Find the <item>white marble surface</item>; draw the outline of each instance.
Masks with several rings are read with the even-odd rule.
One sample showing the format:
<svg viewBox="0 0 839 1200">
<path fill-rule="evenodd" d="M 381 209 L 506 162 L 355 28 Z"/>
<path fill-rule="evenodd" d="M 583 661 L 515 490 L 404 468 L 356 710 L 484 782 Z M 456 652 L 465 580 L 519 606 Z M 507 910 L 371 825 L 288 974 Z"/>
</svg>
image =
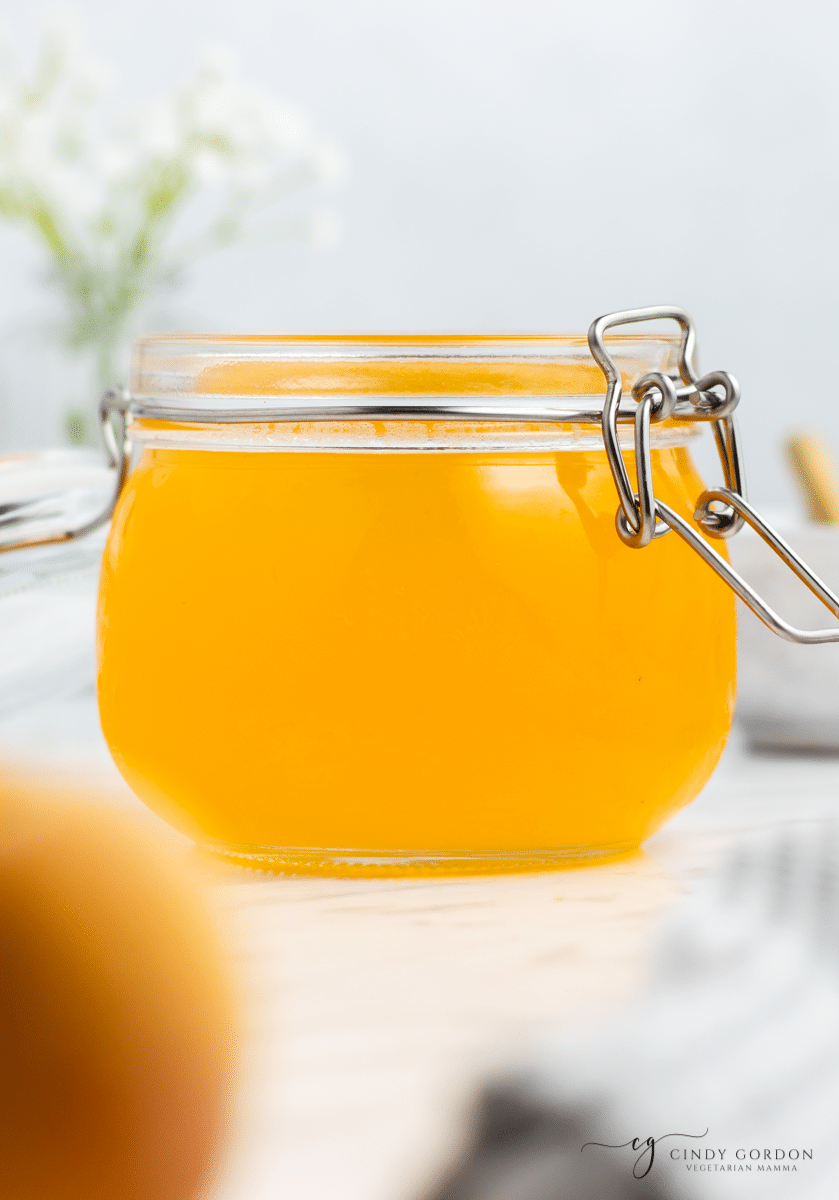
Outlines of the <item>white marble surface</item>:
<svg viewBox="0 0 839 1200">
<path fill-rule="evenodd" d="M 250 1000 L 251 1044 L 239 1140 L 219 1199 L 341 1196 L 349 1200 L 396 1200 L 417 1194 L 459 1138 L 467 1098 L 480 1078 L 516 1056 L 535 1033 L 547 1026 L 573 1029 L 628 1002 L 639 987 L 661 919 L 740 835 L 788 823 L 809 823 L 834 815 L 839 807 L 839 759 L 753 757 L 734 742 L 715 777 L 700 798 L 649 842 L 636 858 L 606 866 L 555 873 L 469 879 L 414 881 L 244 878 L 235 871 L 207 881 L 221 908 Z"/>
</svg>

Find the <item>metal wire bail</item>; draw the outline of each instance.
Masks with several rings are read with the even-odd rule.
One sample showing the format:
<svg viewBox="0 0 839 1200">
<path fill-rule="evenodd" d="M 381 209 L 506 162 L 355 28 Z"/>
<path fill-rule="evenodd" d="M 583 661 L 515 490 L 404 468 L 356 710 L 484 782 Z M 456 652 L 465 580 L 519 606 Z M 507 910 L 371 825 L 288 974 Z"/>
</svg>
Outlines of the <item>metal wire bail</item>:
<svg viewBox="0 0 839 1200">
<path fill-rule="evenodd" d="M 674 388 L 677 403 L 650 407 L 649 419 L 658 421 L 673 417 L 695 421 L 711 421 L 727 487 L 741 495 L 746 493 L 736 427 L 732 415 L 740 397 L 739 384 L 728 372 L 716 371 L 699 377 L 695 365 L 696 336 L 694 323 L 685 310 L 674 306 L 656 306 L 607 314 L 593 321 L 588 333 L 590 351 L 606 377 L 607 389 L 601 424 L 610 467 L 619 497 L 623 518 L 617 522 L 618 534 L 626 544 L 640 549 L 652 539 L 638 540 L 643 525 L 641 473 L 648 468 L 640 463 L 638 421 L 648 420 L 636 414 L 636 469 L 639 479 L 638 500 L 632 489 L 619 445 L 617 424 L 622 394 L 622 383 L 620 371 L 605 346 L 604 335 L 608 329 L 625 324 L 667 319 L 676 321 L 682 330 L 677 369 L 683 386 Z M 742 527 L 743 521 L 736 511 L 729 509 L 723 512 L 709 511 L 703 523 L 713 537 L 730 537 Z M 643 400 L 642 386 L 654 377 L 646 376 L 632 388 L 635 400 Z M 661 391 L 661 380 L 673 381 L 667 376 L 657 375 L 656 387 Z M 721 397 L 714 389 L 720 387 L 724 391 Z"/>
<path fill-rule="evenodd" d="M 649 430 L 651 421 L 672 417 L 713 422 L 715 438 L 727 486 L 705 491 L 699 498 L 694 518 L 711 538 L 729 538 L 747 522 L 834 616 L 839 617 L 839 598 L 811 569 L 746 500 L 742 465 L 733 413 L 741 395 L 736 379 L 725 371 L 715 371 L 698 378 L 694 363 L 696 335 L 692 320 L 682 308 L 654 307 L 607 314 L 592 323 L 588 335 L 591 352 L 606 376 L 607 390 L 602 419 L 604 444 L 620 503 L 616 516 L 617 533 L 630 548 L 642 548 L 670 529 L 678 533 L 775 634 L 793 643 L 808 644 L 839 641 L 839 628 L 808 631 L 790 626 L 770 607 L 692 525 L 653 494 Z M 635 415 L 635 448 L 638 491 L 633 493 L 618 440 L 617 419 L 622 387 L 620 373 L 602 341 L 605 331 L 621 324 L 673 318 L 682 328 L 678 368 L 684 386 L 676 389 L 669 377 L 656 373 L 637 381 L 632 394 L 639 403 Z M 690 412 L 678 404 L 683 398 L 689 402 Z"/>
<path fill-rule="evenodd" d="M 114 387 L 104 392 L 99 404 L 100 433 L 110 467 L 115 470 L 114 489 L 106 507 L 93 519 L 54 535 L 32 539 L 24 539 L 0 545 L 0 552 L 58 544 L 83 537 L 110 521 L 128 475 L 131 456 L 131 446 L 128 434 L 128 416 L 130 408 L 130 395 L 126 388 Z M 113 427 L 116 418 L 117 432 Z"/>
</svg>

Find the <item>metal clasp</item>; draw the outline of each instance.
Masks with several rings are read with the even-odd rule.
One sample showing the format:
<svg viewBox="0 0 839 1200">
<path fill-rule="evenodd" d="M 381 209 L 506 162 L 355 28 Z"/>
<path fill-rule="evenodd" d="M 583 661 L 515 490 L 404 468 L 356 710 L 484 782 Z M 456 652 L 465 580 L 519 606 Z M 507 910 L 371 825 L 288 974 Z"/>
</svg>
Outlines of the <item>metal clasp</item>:
<svg viewBox="0 0 839 1200">
<path fill-rule="evenodd" d="M 662 306 L 606 314 L 593 322 L 588 333 L 590 352 L 606 376 L 607 390 L 602 417 L 604 445 L 620 503 L 616 515 L 616 531 L 627 546 L 639 549 L 672 530 L 679 534 L 773 632 L 787 641 L 804 644 L 839 641 L 839 628 L 808 631 L 790 626 L 769 606 L 693 526 L 653 494 L 649 424 L 669 418 L 712 421 L 725 479 L 724 488 L 706 490 L 699 498 L 694 518 L 711 538 L 728 538 L 748 523 L 834 616 L 839 617 L 839 597 L 821 581 L 795 552 L 746 500 L 741 456 L 733 413 L 740 397 L 739 385 L 728 372 L 716 371 L 699 377 L 694 364 L 696 339 L 694 323 L 681 308 Z M 672 318 L 682 329 L 678 366 L 681 388 L 666 374 L 652 373 L 635 382 L 632 395 L 638 402 L 635 417 L 635 446 L 637 491 L 633 490 L 618 440 L 617 420 L 622 390 L 621 375 L 604 344 L 603 333 L 618 325 Z"/>
</svg>

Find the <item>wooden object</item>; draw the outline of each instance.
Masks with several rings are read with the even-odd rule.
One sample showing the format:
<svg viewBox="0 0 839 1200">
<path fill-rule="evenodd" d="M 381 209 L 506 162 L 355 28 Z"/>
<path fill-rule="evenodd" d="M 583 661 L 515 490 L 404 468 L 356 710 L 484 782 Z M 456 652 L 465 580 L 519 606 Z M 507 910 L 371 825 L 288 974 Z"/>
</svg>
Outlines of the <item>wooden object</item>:
<svg viewBox="0 0 839 1200">
<path fill-rule="evenodd" d="M 790 437 L 786 445 L 787 455 L 806 507 L 808 517 L 811 521 L 824 524 L 839 524 L 839 484 L 834 464 L 829 449 L 821 439 L 811 435 L 801 433 Z"/>
</svg>

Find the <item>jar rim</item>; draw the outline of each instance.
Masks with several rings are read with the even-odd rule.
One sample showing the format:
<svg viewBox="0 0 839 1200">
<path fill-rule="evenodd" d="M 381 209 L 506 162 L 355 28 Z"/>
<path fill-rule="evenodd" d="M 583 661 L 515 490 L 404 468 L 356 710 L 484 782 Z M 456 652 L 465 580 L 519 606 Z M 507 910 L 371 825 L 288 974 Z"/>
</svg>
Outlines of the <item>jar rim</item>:
<svg viewBox="0 0 839 1200">
<path fill-rule="evenodd" d="M 600 422 L 605 388 L 603 373 L 590 354 L 585 334 L 473 334 L 219 335 L 166 333 L 146 335 L 135 342 L 129 387 L 132 413 L 151 419 L 221 422 L 387 417 L 404 419 L 502 417 L 538 420 Z M 652 370 L 678 378 L 679 336 L 650 333 L 609 337 L 610 350 L 628 392 L 636 380 Z M 634 405 L 622 417 L 632 416 Z"/>
<path fill-rule="evenodd" d="M 274 344 L 281 346 L 298 344 L 305 345 L 403 345 L 420 347 L 499 344 L 578 346 L 588 347 L 587 335 L 582 333 L 460 333 L 456 334 L 428 333 L 260 334 L 155 331 L 139 336 L 134 343 L 135 347 L 160 343 L 182 343 L 186 345 L 226 346 L 240 344 L 244 346 Z M 670 333 L 620 334 L 609 333 L 608 344 L 661 343 L 679 344 L 679 335 Z"/>
</svg>

